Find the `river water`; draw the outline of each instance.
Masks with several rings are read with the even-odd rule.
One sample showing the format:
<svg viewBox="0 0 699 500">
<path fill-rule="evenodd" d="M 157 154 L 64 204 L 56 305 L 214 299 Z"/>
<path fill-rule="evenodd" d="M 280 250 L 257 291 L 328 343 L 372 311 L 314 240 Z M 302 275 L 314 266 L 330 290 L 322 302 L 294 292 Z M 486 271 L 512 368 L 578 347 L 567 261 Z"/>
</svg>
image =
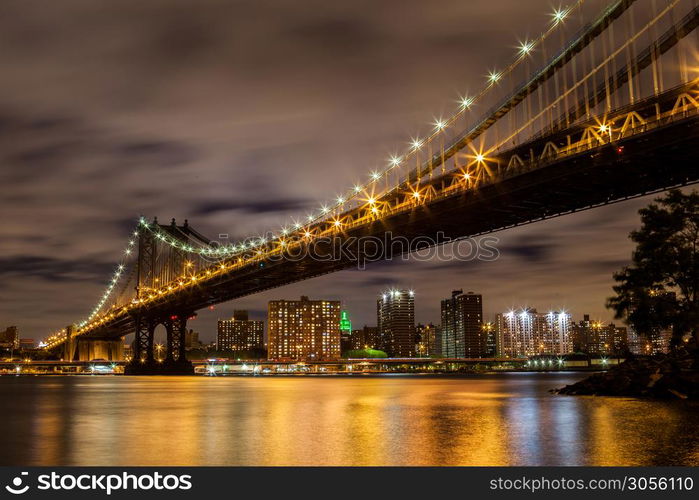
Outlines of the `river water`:
<svg viewBox="0 0 699 500">
<path fill-rule="evenodd" d="M 680 401 L 662 402 L 620 398 L 555 396 L 547 391 L 582 378 L 578 373 L 513 373 L 448 377 L 404 375 L 364 376 L 164 377 L 76 376 L 56 377 L 4 376 L 0 378 L 1 465 L 699 465 L 699 406 Z"/>
</svg>

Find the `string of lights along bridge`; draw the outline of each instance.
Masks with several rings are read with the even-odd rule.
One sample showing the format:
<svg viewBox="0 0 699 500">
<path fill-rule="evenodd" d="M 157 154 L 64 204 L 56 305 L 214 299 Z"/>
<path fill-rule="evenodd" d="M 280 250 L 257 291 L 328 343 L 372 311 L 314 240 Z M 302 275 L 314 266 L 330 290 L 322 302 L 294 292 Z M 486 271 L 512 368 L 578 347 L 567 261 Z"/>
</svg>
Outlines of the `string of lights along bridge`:
<svg viewBox="0 0 699 500">
<path fill-rule="evenodd" d="M 453 115 L 435 118 L 428 131 L 411 138 L 407 145 L 389 156 L 384 169 L 371 171 L 364 181 L 339 192 L 333 200 L 275 230 L 231 244 L 221 244 L 202 235 L 186 222 L 162 224 L 156 219 L 140 218 L 105 291 L 88 317 L 47 337 L 42 345 L 47 349 L 62 350 L 65 359 L 84 359 L 101 349 L 100 356 L 110 360 L 120 355 L 114 346 L 127 335 L 135 333 L 134 354 L 128 373 L 148 373 L 165 370 L 184 374 L 192 368 L 184 358 L 183 336 L 187 321 L 199 309 L 275 287 L 355 266 L 363 251 L 334 259 L 314 259 L 310 248 L 323 250 L 333 241 L 390 234 L 411 239 L 441 235 L 453 239 L 471 237 L 697 181 L 697 116 L 699 112 L 699 10 L 695 0 L 581 0 L 554 11 L 538 37 L 520 39 L 512 62 L 484 71 L 484 86 L 474 94 L 460 96 Z M 162 323 L 167 331 L 166 363 L 154 365 L 153 330 Z M 377 257 L 390 257 L 389 248 Z"/>
</svg>

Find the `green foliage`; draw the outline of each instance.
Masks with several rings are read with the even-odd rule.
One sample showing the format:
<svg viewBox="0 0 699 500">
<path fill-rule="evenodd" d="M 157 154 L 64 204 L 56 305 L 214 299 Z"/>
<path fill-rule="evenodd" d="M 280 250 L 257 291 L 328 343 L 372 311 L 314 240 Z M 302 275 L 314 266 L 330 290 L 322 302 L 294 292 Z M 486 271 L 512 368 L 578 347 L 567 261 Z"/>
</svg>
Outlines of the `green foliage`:
<svg viewBox="0 0 699 500">
<path fill-rule="evenodd" d="M 359 350 L 354 350 L 348 351 L 342 355 L 343 358 L 386 358 L 389 356 L 383 351 L 372 349 L 361 349 Z"/>
<path fill-rule="evenodd" d="M 642 225 L 640 229 L 631 233 L 630 237 L 637 245 L 632 255 L 632 264 L 613 275 L 617 284 L 613 288 L 616 295 L 608 299 L 606 306 L 614 310 L 617 318 L 624 318 L 642 335 L 649 335 L 654 329 L 673 327 L 673 343 L 677 344 L 685 333 L 691 332 L 697 341 L 699 317 L 699 303 L 697 293 L 699 286 L 699 194 L 695 191 L 686 195 L 676 188 L 639 211 Z"/>
<path fill-rule="evenodd" d="M 262 348 L 252 348 L 254 349 L 240 351 L 207 349 L 192 349 L 185 354 L 188 360 L 202 360 L 210 358 L 224 358 L 229 359 L 252 360 L 267 359 L 267 350 Z"/>
</svg>

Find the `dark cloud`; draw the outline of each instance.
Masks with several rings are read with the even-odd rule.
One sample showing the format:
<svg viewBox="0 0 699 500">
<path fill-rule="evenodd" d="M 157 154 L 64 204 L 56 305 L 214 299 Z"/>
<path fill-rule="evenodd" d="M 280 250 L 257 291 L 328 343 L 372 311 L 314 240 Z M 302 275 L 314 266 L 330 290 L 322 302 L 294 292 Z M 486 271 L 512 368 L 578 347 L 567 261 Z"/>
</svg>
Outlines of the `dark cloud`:
<svg viewBox="0 0 699 500">
<path fill-rule="evenodd" d="M 275 213 L 279 213 L 287 211 L 296 211 L 304 209 L 313 203 L 309 200 L 295 199 L 279 199 L 273 198 L 268 200 L 241 201 L 237 202 L 229 200 L 205 200 L 193 209 L 192 214 L 195 216 L 205 216 L 220 212 L 230 212 L 234 211 L 252 215 L 256 214 Z"/>
<path fill-rule="evenodd" d="M 0 278 L 5 279 L 12 276 L 17 276 L 25 278 L 39 278 L 46 281 L 63 283 L 72 281 L 77 282 L 106 281 L 110 274 L 114 272 L 115 265 L 111 264 L 82 260 L 71 261 L 35 256 L 14 256 L 0 259 Z"/>
<path fill-rule="evenodd" d="M 512 255 L 521 259 L 525 262 L 542 262 L 551 258 L 554 254 L 556 246 L 555 244 L 543 242 L 540 236 L 532 235 L 534 236 L 525 236 L 505 246 L 500 247 L 499 250 L 503 255 Z"/>
</svg>

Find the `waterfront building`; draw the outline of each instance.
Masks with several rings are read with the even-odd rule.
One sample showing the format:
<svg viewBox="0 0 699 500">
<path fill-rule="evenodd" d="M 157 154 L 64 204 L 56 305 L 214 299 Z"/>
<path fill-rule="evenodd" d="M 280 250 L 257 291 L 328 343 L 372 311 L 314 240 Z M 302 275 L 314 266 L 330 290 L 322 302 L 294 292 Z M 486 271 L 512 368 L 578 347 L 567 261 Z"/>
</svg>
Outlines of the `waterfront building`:
<svg viewBox="0 0 699 500">
<path fill-rule="evenodd" d="M 586 314 L 580 322 L 572 324 L 572 342 L 574 351 L 597 355 L 621 354 L 628 349 L 628 344 L 627 329 L 624 327 L 618 327 L 613 323 L 605 324 L 600 321 L 591 321 L 590 316 Z"/>
<path fill-rule="evenodd" d="M 378 327 L 368 326 L 365 325 L 362 329 L 356 329 L 352 331 L 351 338 L 351 350 L 372 349 L 379 349 L 382 347 L 378 330 Z"/>
<path fill-rule="evenodd" d="M 414 310 L 414 292 L 410 290 L 402 290 L 392 289 L 381 294 L 377 302 L 377 323 L 383 351 L 392 357 L 415 357 L 415 333 Z"/>
<path fill-rule="evenodd" d="M 185 350 L 200 349 L 204 347 L 203 343 L 199 342 L 199 332 L 197 332 L 192 329 L 188 329 L 185 333 Z"/>
<path fill-rule="evenodd" d="M 7 349 L 19 349 L 20 345 L 20 339 L 18 329 L 16 326 L 8 326 L 4 331 L 0 332 L 0 347 Z"/>
<path fill-rule="evenodd" d="M 418 324 L 416 327 L 416 339 L 415 352 L 418 357 L 427 357 L 436 355 L 437 327 L 431 323 L 428 325 Z"/>
<path fill-rule="evenodd" d="M 639 355 L 649 355 L 665 353 L 669 352 L 672 335 L 672 328 L 663 329 L 657 328 L 652 331 L 650 335 L 642 335 L 637 333 L 632 326 L 627 329 L 627 337 L 628 349 L 632 354 Z"/>
<path fill-rule="evenodd" d="M 487 350 L 487 344 L 486 333 L 483 329 L 483 312 L 482 295 L 471 292 L 464 294 L 462 290 L 452 291 L 452 298 L 441 300 L 441 317 L 442 343 L 441 356 L 449 358 L 478 358 L 486 356 Z"/>
<path fill-rule="evenodd" d="M 673 327 L 666 328 L 654 327 L 650 331 L 640 332 L 636 331 L 632 342 L 635 344 L 637 354 L 649 355 L 660 354 L 669 352 L 673 333 Z M 651 291 L 649 302 L 637 306 L 649 309 L 648 314 L 651 318 L 656 308 L 665 309 L 675 307 L 677 301 L 675 292 L 667 291 Z"/>
<path fill-rule="evenodd" d="M 321 300 L 310 300 L 303 295 L 299 301 L 287 300 L 280 300 L 270 301 L 268 305 L 268 359 L 273 360 L 334 360 L 340 358 L 340 322 L 341 314 L 339 301 Z"/>
<path fill-rule="evenodd" d="M 673 333 L 672 327 L 667 328 L 656 328 L 652 329 L 651 334 L 644 344 L 646 345 L 644 354 L 665 354 L 669 352 Z"/>
<path fill-rule="evenodd" d="M 32 349 L 35 347 L 35 343 L 34 339 L 21 338 L 20 341 L 20 349 Z"/>
<path fill-rule="evenodd" d="M 547 313 L 538 313 L 534 308 L 526 308 L 519 311 L 510 311 L 496 316 L 496 334 L 498 346 L 498 355 L 508 357 L 521 357 L 547 354 L 554 355 L 570 354 L 572 350 L 571 320 L 569 314 L 565 312 L 552 311 Z"/>
<path fill-rule="evenodd" d="M 216 346 L 217 350 L 246 351 L 263 347 L 263 321 L 259 320 L 250 320 L 248 316 L 248 312 L 244 310 L 235 310 L 232 319 L 226 320 L 219 320 L 218 325 Z M 194 338 L 190 337 L 190 346 Z M 198 333 L 197 335 L 197 345 L 198 343 Z"/>
<path fill-rule="evenodd" d="M 485 335 L 486 343 L 486 357 L 495 357 L 497 354 L 497 341 L 496 328 L 494 323 L 490 322 L 484 322 L 482 326 Z"/>
<path fill-rule="evenodd" d="M 633 327 L 629 326 L 627 330 L 627 335 L 628 349 L 632 354 L 637 355 L 643 354 L 643 343 L 641 338 L 636 332 Z"/>
</svg>

